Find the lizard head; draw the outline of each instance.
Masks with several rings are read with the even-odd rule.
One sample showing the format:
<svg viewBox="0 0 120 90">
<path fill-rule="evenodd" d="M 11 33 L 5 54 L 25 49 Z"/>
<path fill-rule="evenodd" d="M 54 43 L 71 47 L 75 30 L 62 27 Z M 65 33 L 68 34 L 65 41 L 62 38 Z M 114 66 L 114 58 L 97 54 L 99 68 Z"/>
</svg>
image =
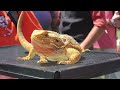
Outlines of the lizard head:
<svg viewBox="0 0 120 90">
<path fill-rule="evenodd" d="M 64 46 L 64 42 L 61 40 L 59 36 L 60 36 L 57 32 L 45 30 L 34 30 L 31 36 L 31 41 L 34 47 L 35 44 L 42 45 L 42 47 L 47 46 L 48 47 L 55 48 L 59 48 L 63 46 Z"/>
</svg>

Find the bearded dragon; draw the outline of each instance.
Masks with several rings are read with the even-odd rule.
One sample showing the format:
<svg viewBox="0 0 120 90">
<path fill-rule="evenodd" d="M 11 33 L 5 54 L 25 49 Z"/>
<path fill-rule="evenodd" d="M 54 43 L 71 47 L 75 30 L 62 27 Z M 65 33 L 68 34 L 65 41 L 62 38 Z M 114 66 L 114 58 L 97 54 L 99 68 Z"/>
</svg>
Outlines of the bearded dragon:
<svg viewBox="0 0 120 90">
<path fill-rule="evenodd" d="M 45 63 L 49 62 L 48 61 L 48 60 L 57 62 L 57 64 L 73 64 L 77 62 L 81 57 L 81 53 L 85 51 L 87 51 L 82 49 L 81 50 L 80 44 L 72 37 L 66 34 L 60 34 L 56 32 L 48 30 L 34 30 L 31 36 L 31 43 L 30 43 L 24 38 L 21 27 L 23 17 L 24 13 L 24 11 L 22 11 L 18 20 L 17 29 L 17 33 L 20 43 L 24 49 L 28 50 L 29 54 L 27 56 L 23 57 L 18 57 L 18 60 L 31 60 L 36 54 L 40 56 L 40 60 L 36 62 L 40 64 Z"/>
</svg>

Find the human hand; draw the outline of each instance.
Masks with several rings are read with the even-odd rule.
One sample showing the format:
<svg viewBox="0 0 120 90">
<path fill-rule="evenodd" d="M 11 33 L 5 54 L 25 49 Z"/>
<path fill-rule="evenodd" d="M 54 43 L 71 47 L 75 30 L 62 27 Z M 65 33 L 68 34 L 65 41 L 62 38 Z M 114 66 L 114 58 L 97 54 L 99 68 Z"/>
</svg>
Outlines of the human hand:
<svg viewBox="0 0 120 90">
<path fill-rule="evenodd" d="M 117 28 L 120 28 L 120 11 L 115 11 L 113 16 L 111 20 L 112 25 Z"/>
</svg>

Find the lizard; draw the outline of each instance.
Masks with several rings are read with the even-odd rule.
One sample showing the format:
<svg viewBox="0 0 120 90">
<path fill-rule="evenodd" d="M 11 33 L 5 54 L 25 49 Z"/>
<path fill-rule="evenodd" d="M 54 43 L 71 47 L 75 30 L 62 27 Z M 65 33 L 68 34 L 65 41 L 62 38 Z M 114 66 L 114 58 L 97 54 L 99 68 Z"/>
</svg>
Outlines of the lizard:
<svg viewBox="0 0 120 90">
<path fill-rule="evenodd" d="M 31 35 L 31 43 L 28 42 L 25 38 L 22 32 L 21 26 L 23 17 L 25 11 L 22 11 L 19 17 L 17 25 L 17 33 L 21 46 L 29 52 L 27 56 L 23 57 L 19 57 L 16 59 L 21 60 L 30 60 L 36 55 L 40 56 L 40 60 L 37 61 L 38 64 L 47 63 L 48 63 L 48 61 L 58 62 L 56 63 L 59 64 L 73 64 L 79 61 L 81 57 L 81 54 L 86 51 L 89 49 L 87 49 L 85 50 L 81 48 L 79 43 L 71 36 L 66 34 L 60 34 L 54 31 L 46 30 L 34 30 Z"/>
</svg>

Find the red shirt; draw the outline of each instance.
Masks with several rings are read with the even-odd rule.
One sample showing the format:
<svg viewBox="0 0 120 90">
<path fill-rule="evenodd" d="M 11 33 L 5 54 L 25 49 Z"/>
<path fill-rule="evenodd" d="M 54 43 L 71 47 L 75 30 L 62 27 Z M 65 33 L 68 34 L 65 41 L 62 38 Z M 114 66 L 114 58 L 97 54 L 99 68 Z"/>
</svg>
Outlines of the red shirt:
<svg viewBox="0 0 120 90">
<path fill-rule="evenodd" d="M 96 48 L 109 49 L 113 49 L 111 48 L 115 49 L 116 47 L 116 32 L 115 28 L 109 25 L 107 25 L 106 28 L 105 32 L 104 32 L 100 38 L 93 44 L 93 47 Z M 113 12 L 111 11 L 105 11 L 105 18 L 107 19 L 111 19 L 113 15 Z"/>
<path fill-rule="evenodd" d="M 17 36 L 17 32 L 16 28 L 14 24 L 9 17 L 6 12 L 7 11 L 0 11 L 0 46 L 8 46 L 15 45 L 19 44 L 19 41 Z M 27 41 L 28 40 L 30 43 L 30 38 L 33 31 L 33 30 L 37 29 L 41 30 L 42 28 L 42 27 L 37 19 L 34 15 L 32 11 L 26 11 L 24 14 L 22 24 L 22 30 L 23 34 Z M 20 13 L 21 12 L 17 13 L 20 14 Z"/>
<path fill-rule="evenodd" d="M 0 46 L 7 46 L 12 45 L 16 45 L 17 43 L 14 38 L 15 38 L 16 34 L 16 28 L 14 24 L 9 17 L 6 12 L 7 11 L 0 11 Z"/>
<path fill-rule="evenodd" d="M 92 14 L 93 23 L 94 25 L 102 28 L 106 28 L 107 24 L 105 15 L 105 11 L 92 11 L 91 16 Z"/>
</svg>

